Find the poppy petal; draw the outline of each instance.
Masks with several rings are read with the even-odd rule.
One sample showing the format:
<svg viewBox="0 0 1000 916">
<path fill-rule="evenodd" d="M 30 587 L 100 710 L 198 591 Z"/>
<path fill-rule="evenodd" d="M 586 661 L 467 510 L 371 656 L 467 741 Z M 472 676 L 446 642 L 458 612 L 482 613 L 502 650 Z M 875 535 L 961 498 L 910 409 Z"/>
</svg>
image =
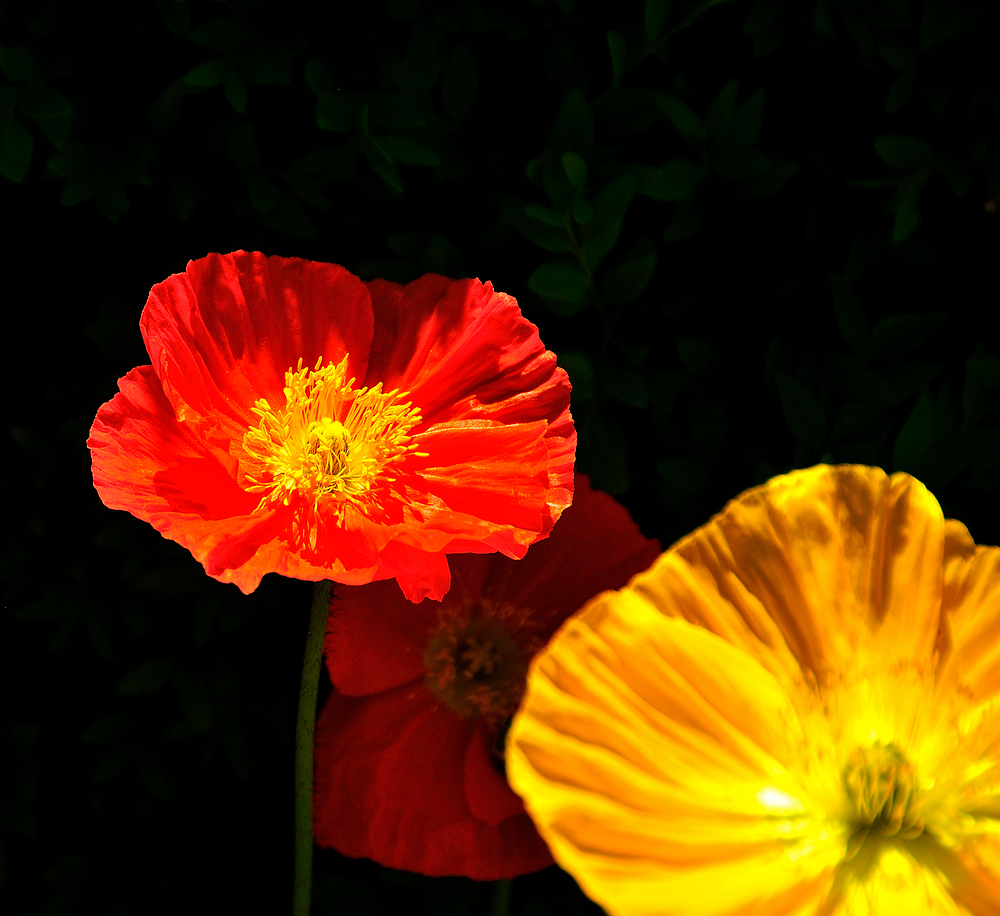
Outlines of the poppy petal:
<svg viewBox="0 0 1000 916">
<path fill-rule="evenodd" d="M 406 390 L 421 409 L 424 422 L 429 425 L 449 419 L 480 420 L 506 424 L 527 423 L 546 416 L 548 424 L 542 437 L 548 454 L 548 494 L 542 505 L 545 517 L 544 535 L 572 500 L 576 434 L 569 411 L 570 382 L 565 371 L 557 367 L 555 355 L 543 347 L 536 326 L 525 320 L 514 298 L 494 291 L 491 284 L 472 279 L 454 280 L 430 274 L 403 286 L 380 279 L 368 283 L 376 318 L 369 371 L 372 378 L 385 379 L 385 387 Z"/>
<path fill-rule="evenodd" d="M 472 816 L 494 827 L 511 817 L 526 814 L 522 801 L 510 788 L 491 757 L 489 748 L 493 741 L 493 734 L 483 725 L 482 720 L 476 720 L 465 758 L 464 779 L 466 797 Z M 551 864 L 551 857 L 545 864 Z"/>
<path fill-rule="evenodd" d="M 436 706 L 431 694 L 422 687 L 403 686 L 382 694 L 356 699 L 331 693 L 316 724 L 316 781 L 314 799 L 314 834 L 318 843 L 354 857 L 367 857 L 389 867 L 415 871 L 431 876 L 464 875 L 479 880 L 499 880 L 544 867 L 545 848 L 526 815 L 511 817 L 495 828 L 471 816 L 465 794 L 454 790 L 463 783 L 467 747 L 474 731 L 472 723 Z"/>
<path fill-rule="evenodd" d="M 340 693 L 349 696 L 362 696 L 386 691 L 423 679 L 424 673 L 422 651 L 431 630 L 437 623 L 436 605 L 414 604 L 402 594 L 394 582 L 385 580 L 361 587 L 339 586 L 334 588 L 324 647 L 327 667 L 332 682 Z"/>
<path fill-rule="evenodd" d="M 854 657 L 860 643 L 874 630 L 883 662 L 927 656 L 935 644 L 939 622 L 944 521 L 938 503 L 920 482 L 902 473 L 890 477 L 876 467 L 822 465 L 775 478 L 734 498 L 711 522 L 679 541 L 636 585 L 654 604 L 710 630 L 748 651 L 765 665 L 783 667 L 792 677 L 801 668 L 822 682 L 840 664 Z"/>
<path fill-rule="evenodd" d="M 658 541 L 645 538 L 625 508 L 612 497 L 591 487 L 588 476 L 577 474 L 573 506 L 561 517 L 558 533 L 532 546 L 510 575 L 500 582 L 505 600 L 516 606 L 533 608 L 537 619 L 547 619 L 552 627 L 545 634 L 549 636 L 556 626 L 601 591 L 622 588 L 632 577 L 648 568 L 660 556 L 661 546 Z"/>
<path fill-rule="evenodd" d="M 613 915 L 644 916 L 803 912 L 826 893 L 843 850 L 843 839 L 836 831 L 815 829 L 800 813 L 816 805 L 790 774 L 802 732 L 794 708 L 777 680 L 747 654 L 704 629 L 665 616 L 632 591 L 602 595 L 564 626 L 532 664 L 527 693 L 507 738 L 507 773 L 558 862 L 574 875 L 586 893 Z"/>
<path fill-rule="evenodd" d="M 258 252 L 239 251 L 226 255 L 214 254 L 189 262 L 186 269 L 153 287 L 139 323 L 151 360 L 178 418 L 209 432 L 221 423 L 220 440 L 242 439 L 252 407 L 259 397 L 282 404 L 284 372 L 299 363 L 312 368 L 319 357 L 333 363 L 350 354 L 350 372 L 361 380 L 365 375 L 374 322 L 368 293 L 362 281 L 340 266 L 291 258 L 268 257 Z"/>
</svg>

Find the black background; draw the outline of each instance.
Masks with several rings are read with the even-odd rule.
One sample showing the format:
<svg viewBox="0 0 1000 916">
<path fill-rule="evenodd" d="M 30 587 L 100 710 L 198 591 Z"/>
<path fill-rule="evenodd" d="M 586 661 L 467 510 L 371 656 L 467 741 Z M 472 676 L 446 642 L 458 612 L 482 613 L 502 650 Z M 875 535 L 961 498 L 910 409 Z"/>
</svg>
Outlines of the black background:
<svg viewBox="0 0 1000 916">
<path fill-rule="evenodd" d="M 777 473 L 821 462 L 862 462 L 917 475 L 980 543 L 998 543 L 1000 351 L 995 335 L 1000 125 L 996 3 L 959 0 L 757 0 L 753 2 L 377 2 L 361 5 L 160 0 L 156 3 L 4 3 L 0 17 L 0 178 L 5 339 L 2 684 L 3 914 L 286 912 L 290 895 L 293 723 L 310 584 L 268 576 L 251 597 L 208 579 L 185 551 L 129 515 L 104 508 L 91 485 L 87 429 L 122 374 L 147 360 L 136 324 L 150 286 L 210 251 L 244 249 L 337 262 L 366 278 L 411 279 L 426 271 L 487 279 L 516 298 L 573 378 L 579 468 L 627 505 L 645 533 L 667 544 L 704 522 L 737 493 Z M 317 852 L 316 912 L 502 913 L 502 891 L 461 878 L 426 879 Z M 513 881 L 509 912 L 529 916 L 598 911 L 554 868 Z"/>
</svg>

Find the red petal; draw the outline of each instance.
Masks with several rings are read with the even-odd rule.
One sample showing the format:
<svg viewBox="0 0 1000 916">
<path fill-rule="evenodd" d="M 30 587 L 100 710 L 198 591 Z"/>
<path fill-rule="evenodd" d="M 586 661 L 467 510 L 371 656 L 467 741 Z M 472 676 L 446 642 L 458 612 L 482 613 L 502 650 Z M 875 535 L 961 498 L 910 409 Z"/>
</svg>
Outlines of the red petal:
<svg viewBox="0 0 1000 916">
<path fill-rule="evenodd" d="M 478 719 L 467 750 L 464 769 L 466 797 L 472 814 L 478 819 L 495 827 L 508 818 L 526 814 L 522 801 L 511 789 L 491 759 L 490 746 L 495 736 Z"/>
<path fill-rule="evenodd" d="M 547 866 L 552 860 L 527 815 L 514 816 L 494 827 L 474 817 L 463 792 L 465 751 L 473 733 L 472 724 L 435 705 L 431 694 L 424 688 L 403 687 L 371 697 L 353 700 L 332 692 L 316 724 L 314 835 L 320 845 L 332 847 L 349 856 L 370 858 L 384 865 L 434 876 L 463 875 L 479 880 L 509 878 Z"/>
<path fill-rule="evenodd" d="M 636 574 L 647 569 L 663 550 L 658 541 L 645 538 L 625 508 L 609 495 L 592 489 L 586 475 L 576 475 L 574 500 L 548 538 L 532 546 L 522 560 L 510 564 L 509 575 L 500 565 L 505 561 L 496 557 L 497 581 L 503 581 L 503 599 L 517 606 L 529 608 L 551 620 L 551 632 L 565 619 L 602 591 L 621 588 Z M 487 593 L 496 598 L 491 591 L 492 585 L 486 585 Z"/>
<path fill-rule="evenodd" d="M 338 586 L 334 589 L 324 648 L 330 679 L 341 694 L 359 696 L 382 692 L 422 679 L 424 675 L 423 652 L 432 631 L 437 624 L 439 603 L 423 602 L 415 606 L 404 596 L 394 581 L 380 581 L 360 587 Z"/>
<path fill-rule="evenodd" d="M 185 273 L 175 274 L 153 287 L 139 323 L 154 367 L 180 420 L 212 430 L 221 448 L 226 438 L 242 439 L 250 409 L 259 397 L 282 405 L 285 370 L 295 367 L 301 357 L 304 366 L 314 367 L 318 358 L 336 362 L 349 352 L 351 372 L 363 379 L 374 326 L 368 292 L 359 279 L 337 265 L 239 251 L 226 255 L 214 254 L 188 263 Z"/>
<path fill-rule="evenodd" d="M 509 423 L 529 423 L 542 419 L 548 424 L 542 436 L 548 451 L 547 484 L 551 489 L 544 501 L 540 534 L 544 537 L 572 499 L 572 479 L 576 437 L 569 409 L 570 386 L 567 374 L 556 366 L 555 355 L 544 349 L 536 327 L 523 317 L 514 299 L 477 280 L 453 280 L 429 274 L 403 287 L 380 279 L 369 283 L 376 322 L 368 377 L 385 381 L 385 387 L 406 390 L 420 410 L 426 427 L 443 420 L 472 419 Z"/>
</svg>

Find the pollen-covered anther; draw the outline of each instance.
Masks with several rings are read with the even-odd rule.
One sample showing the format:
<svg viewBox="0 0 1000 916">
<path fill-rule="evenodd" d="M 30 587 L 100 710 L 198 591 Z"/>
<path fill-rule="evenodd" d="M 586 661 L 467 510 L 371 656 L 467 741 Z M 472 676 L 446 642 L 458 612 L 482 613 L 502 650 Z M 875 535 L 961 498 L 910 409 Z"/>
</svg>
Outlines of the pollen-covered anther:
<svg viewBox="0 0 1000 916">
<path fill-rule="evenodd" d="M 856 812 L 856 824 L 860 831 L 873 830 L 882 835 L 906 839 L 914 838 L 923 832 L 924 824 L 916 802 L 917 782 L 913 769 L 900 749 L 894 743 L 876 744 L 855 749 L 849 757 L 843 771 L 844 786 Z"/>
<path fill-rule="evenodd" d="M 466 718 L 484 717 L 496 725 L 514 713 L 523 693 L 527 667 L 525 652 L 500 620 L 492 617 L 468 617 L 458 614 L 444 614 L 437 631 L 428 642 L 424 655 L 427 686 L 453 711 Z"/>
<path fill-rule="evenodd" d="M 252 410 L 259 420 L 245 432 L 243 444 L 248 459 L 245 474 L 248 491 L 265 493 L 258 508 L 278 501 L 288 506 L 295 497 L 303 498 L 310 510 L 326 504 L 339 519 L 348 502 L 362 507 L 375 502 L 376 487 L 393 480 L 387 467 L 415 448 L 408 432 L 420 421 L 420 414 L 398 390 L 383 393 L 381 383 L 369 388 L 354 389 L 355 378 L 347 379 L 347 356 L 340 363 L 323 366 L 320 358 L 313 369 L 303 368 L 301 358 L 295 370 L 285 372 L 285 405 L 275 408 L 265 399 L 259 399 Z"/>
</svg>

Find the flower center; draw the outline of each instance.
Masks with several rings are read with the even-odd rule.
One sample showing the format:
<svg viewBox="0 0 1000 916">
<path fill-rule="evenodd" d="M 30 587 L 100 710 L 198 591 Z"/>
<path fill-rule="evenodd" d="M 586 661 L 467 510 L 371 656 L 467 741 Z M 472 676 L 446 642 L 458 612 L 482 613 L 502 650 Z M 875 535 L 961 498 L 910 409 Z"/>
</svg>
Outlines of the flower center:
<svg viewBox="0 0 1000 916">
<path fill-rule="evenodd" d="M 859 830 L 864 833 L 874 830 L 883 835 L 909 839 L 921 835 L 924 823 L 914 802 L 917 789 L 917 782 L 913 769 L 899 748 L 893 743 L 856 748 L 848 759 L 843 772 L 843 780 L 847 793 L 855 808 Z"/>
<path fill-rule="evenodd" d="M 347 379 L 347 356 L 338 364 L 322 365 L 322 357 L 313 369 L 303 368 L 301 358 L 296 369 L 285 372 L 284 407 L 272 407 L 266 399 L 259 399 L 252 409 L 260 421 L 245 432 L 243 446 L 249 458 L 246 477 L 248 491 L 265 493 L 258 508 L 271 501 L 288 505 L 295 495 L 306 500 L 311 506 L 330 505 L 339 520 L 346 505 L 375 502 L 373 488 L 394 479 L 386 474 L 386 466 L 398 460 L 414 448 L 408 433 L 420 419 L 419 409 L 401 401 L 405 394 L 395 390 L 384 394 L 380 383 L 370 388 L 354 389 L 355 378 Z"/>
<path fill-rule="evenodd" d="M 440 627 L 428 642 L 424 655 L 427 686 L 459 715 L 468 718 L 482 716 L 497 726 L 515 711 L 523 693 L 527 671 L 527 656 L 500 620 L 488 617 L 465 619 L 459 615 L 442 615 Z"/>
</svg>

